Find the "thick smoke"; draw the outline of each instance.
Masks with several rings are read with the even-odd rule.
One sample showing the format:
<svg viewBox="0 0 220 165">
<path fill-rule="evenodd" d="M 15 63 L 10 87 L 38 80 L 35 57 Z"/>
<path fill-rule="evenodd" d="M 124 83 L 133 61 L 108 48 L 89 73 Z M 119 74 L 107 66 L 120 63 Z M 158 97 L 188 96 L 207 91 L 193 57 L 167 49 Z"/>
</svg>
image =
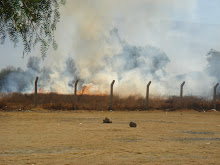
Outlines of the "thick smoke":
<svg viewBox="0 0 220 165">
<path fill-rule="evenodd" d="M 25 71 L 19 68 L 9 67 L 2 70 L 1 69 L 0 78 L 1 85 L 0 88 L 1 92 L 29 92 L 32 90 L 33 92 L 33 83 L 37 75 L 41 72 L 43 73 L 44 72 L 40 71 L 40 59 L 37 57 L 30 57 L 28 61 L 27 66 L 28 69 Z"/>
<path fill-rule="evenodd" d="M 217 83 L 218 81 L 220 84 L 220 52 L 212 49 L 208 52 L 207 57 L 208 65 L 207 70 L 208 74 L 217 79 Z M 217 88 L 217 93 L 220 98 L 220 87 Z"/>
<path fill-rule="evenodd" d="M 219 79 L 220 71 L 220 52 L 212 49 L 207 53 L 206 58 L 207 64 L 205 68 L 201 71 L 195 71 L 181 74 L 174 77 L 170 77 L 170 81 L 173 82 L 178 82 L 179 84 L 184 81 L 186 81 L 186 83 L 184 87 L 185 94 L 190 95 L 204 96 L 210 98 L 212 98 L 213 94 L 213 88 L 216 83 L 220 82 L 220 77 Z M 174 94 L 178 92 L 171 85 L 167 84 L 166 85 L 168 90 L 169 88 L 170 93 Z M 219 97 L 220 93 L 220 88 L 217 88 L 217 94 Z"/>
<path fill-rule="evenodd" d="M 179 67 L 169 67 L 174 64 L 174 56 L 182 55 L 182 59 L 192 61 L 188 57 L 194 53 L 189 48 L 193 47 L 189 41 L 195 41 L 199 39 L 184 33 L 181 30 L 189 26 L 189 24 L 175 22 L 175 19 L 186 13 L 188 14 L 186 19 L 190 22 L 193 17 L 193 11 L 197 0 L 176 1 L 170 0 L 114 0 L 110 1 L 102 0 L 96 0 L 92 1 L 84 0 L 69 0 L 66 5 L 61 11 L 61 21 L 57 28 L 55 35 L 59 46 L 57 51 L 50 50 L 45 61 L 41 61 L 38 57 L 31 57 L 28 62 L 26 71 L 19 69 L 14 69 L 3 76 L 5 78 L 0 77 L 1 91 L 6 92 L 32 92 L 34 88 L 34 80 L 37 75 L 39 78 L 39 89 L 44 92 L 73 93 L 74 82 L 79 78 L 79 90 L 85 85 L 90 85 L 90 93 L 109 93 L 109 86 L 112 80 L 116 80 L 114 87 L 114 92 L 122 96 L 133 94 L 145 95 L 146 86 L 149 81 L 152 81 L 151 88 L 151 93 L 162 95 L 179 95 L 179 87 L 182 82 L 186 81 L 184 88 L 184 95 L 193 95 L 212 96 L 212 87 L 219 81 L 219 52 L 212 50 L 207 56 L 207 67 L 197 72 L 196 71 L 190 72 L 192 65 L 188 64 L 184 67 L 187 71 L 183 70 L 176 75 L 171 74 L 170 71 L 177 70 Z M 205 54 L 199 52 L 205 63 Z M 39 52 L 36 50 L 33 55 L 38 56 Z M 174 65 L 179 66 L 182 61 L 179 61 Z M 180 31 L 176 30 L 178 26 L 181 26 Z M 139 38 L 142 42 L 138 42 L 135 38 Z M 208 51 L 211 47 L 202 49 Z M 181 40 L 185 42 L 178 42 Z"/>
<path fill-rule="evenodd" d="M 217 78 L 217 81 L 220 82 L 220 52 L 219 52 L 215 50 L 212 49 L 208 52 L 207 57 L 208 65 L 207 70 L 210 75 Z"/>
<path fill-rule="evenodd" d="M 184 94 L 191 95 L 197 95 L 210 96 L 212 91 L 212 86 L 215 82 L 219 81 L 218 77 L 219 73 L 218 64 L 220 59 L 220 53 L 212 49 L 207 55 L 207 60 L 208 64 L 204 71 L 205 72 L 195 72 L 185 73 L 181 75 L 173 76 L 166 72 L 166 66 L 169 64 L 170 60 L 167 54 L 158 48 L 148 45 L 143 47 L 129 44 L 124 40 L 121 39 L 116 28 L 112 29 L 110 32 L 108 38 L 105 39 L 110 48 L 117 43 L 118 52 L 110 56 L 106 55 L 100 63 L 92 64 L 96 67 L 91 67 L 87 72 L 88 77 L 85 77 L 81 72 L 80 61 L 78 61 L 73 57 L 68 57 L 64 61 L 62 70 L 57 69 L 56 65 L 52 66 L 42 66 L 43 61 L 37 57 L 30 57 L 27 66 L 26 72 L 21 69 L 9 68 L 8 71 L 2 70 L 0 79 L 1 88 L 1 92 L 33 92 L 34 88 L 34 81 L 37 75 L 39 78 L 39 89 L 43 92 L 53 92 L 72 93 L 73 91 L 74 82 L 78 79 L 80 80 L 79 87 L 80 91 L 83 85 L 93 83 L 93 86 L 90 85 L 90 89 L 89 93 L 95 94 L 98 93 L 108 93 L 109 89 L 109 85 L 114 78 L 116 81 L 115 92 L 121 96 L 126 96 L 132 94 L 139 94 L 143 96 L 145 95 L 145 88 L 148 81 L 152 81 L 151 91 L 155 94 L 166 95 L 173 95 L 178 94 L 179 86 L 182 81 L 186 81 Z M 203 89 L 207 87 L 207 91 Z"/>
<path fill-rule="evenodd" d="M 115 79 L 118 85 L 116 88 L 121 88 L 122 95 L 132 94 L 138 94 L 144 90 L 141 88 L 145 88 L 146 81 L 154 80 L 159 81 L 166 77 L 166 73 L 165 68 L 169 62 L 169 58 L 164 52 L 157 48 L 150 46 L 141 47 L 139 46 L 131 45 L 126 42 L 121 40 L 118 34 L 118 30 L 115 27 L 110 33 L 109 38 L 106 38 L 106 42 L 111 46 L 111 42 L 113 41 L 117 43 L 117 47 L 120 47 L 120 51 L 117 53 L 102 59 L 101 63 L 96 63 L 96 61 L 92 64 L 96 67 L 91 67 L 88 71 L 89 65 L 85 68 L 87 71 L 88 77 L 86 77 L 81 73 L 84 68 L 78 67 L 80 62 L 74 59 L 75 58 L 68 57 L 63 65 L 63 70 L 59 70 L 54 67 L 47 67 L 40 68 L 40 59 L 37 57 L 30 57 L 27 66 L 27 72 L 20 69 L 11 71 L 5 76 L 1 91 L 6 92 L 28 92 L 33 91 L 33 83 L 36 76 L 39 76 L 39 88 L 45 91 L 49 91 L 58 92 L 63 91 L 67 92 L 72 92 L 73 85 L 77 78 L 81 81 L 81 86 L 84 83 L 94 83 L 94 85 L 90 91 L 96 93 L 97 91 L 107 93 L 110 82 Z M 62 84 L 66 82 L 65 87 L 57 86 L 58 83 Z M 130 91 L 126 90 L 130 87 Z"/>
</svg>

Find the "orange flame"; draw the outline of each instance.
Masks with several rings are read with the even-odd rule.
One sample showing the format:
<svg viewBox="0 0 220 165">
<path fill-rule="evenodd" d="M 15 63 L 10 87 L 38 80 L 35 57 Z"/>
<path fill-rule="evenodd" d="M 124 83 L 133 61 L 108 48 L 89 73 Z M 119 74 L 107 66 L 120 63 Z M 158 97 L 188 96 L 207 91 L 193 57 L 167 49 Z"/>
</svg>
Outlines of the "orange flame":
<svg viewBox="0 0 220 165">
<path fill-rule="evenodd" d="M 42 86 L 38 91 L 38 93 L 42 93 L 40 94 L 44 93 L 44 90 Z"/>
<path fill-rule="evenodd" d="M 101 90 L 100 89 L 96 89 L 96 86 L 95 88 L 94 83 L 92 83 L 88 84 L 87 85 L 85 84 L 83 85 L 81 91 L 78 91 L 77 94 L 82 95 L 84 94 L 89 95 L 100 95 L 104 96 L 108 94 L 101 92 Z"/>
<path fill-rule="evenodd" d="M 84 94 L 91 95 L 91 91 L 90 91 L 94 84 L 93 83 L 89 83 L 91 84 L 85 85 L 82 86 L 82 90 L 77 92 L 77 94 L 79 94 L 83 95 Z"/>
<path fill-rule="evenodd" d="M 98 86 L 94 85 L 93 81 L 92 83 L 88 84 L 86 84 L 82 85 L 82 87 L 80 91 L 77 91 L 77 94 L 80 95 L 97 95 L 104 96 L 108 95 L 107 93 L 101 90 Z M 43 88 L 45 87 L 41 87 L 40 89 L 39 87 L 38 93 L 42 94 L 45 93 L 49 93 L 52 91 L 48 91 Z M 60 89 L 59 91 L 55 93 L 60 94 L 66 94 L 64 93 L 63 93 Z"/>
</svg>

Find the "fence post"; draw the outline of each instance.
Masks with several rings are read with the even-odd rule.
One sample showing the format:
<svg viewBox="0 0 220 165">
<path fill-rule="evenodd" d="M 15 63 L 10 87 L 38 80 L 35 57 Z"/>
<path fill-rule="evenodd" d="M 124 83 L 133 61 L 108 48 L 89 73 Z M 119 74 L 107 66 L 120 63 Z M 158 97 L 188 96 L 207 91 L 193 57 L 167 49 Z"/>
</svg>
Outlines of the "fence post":
<svg viewBox="0 0 220 165">
<path fill-rule="evenodd" d="M 182 102 L 183 98 L 183 87 L 185 83 L 185 81 L 181 84 L 180 89 L 180 107 L 182 110 L 183 106 L 183 100 Z"/>
<path fill-rule="evenodd" d="M 216 90 L 219 84 L 218 82 L 214 87 L 213 98 L 213 104 L 215 111 L 216 109 L 216 99 L 217 95 L 216 94 Z"/>
<path fill-rule="evenodd" d="M 77 87 L 78 81 L 77 79 L 75 83 L 74 94 L 74 110 L 76 110 L 77 96 Z"/>
<path fill-rule="evenodd" d="M 149 81 L 149 83 L 147 85 L 146 98 L 146 105 L 145 110 L 148 110 L 149 100 L 149 87 L 151 83 L 151 81 Z"/>
<path fill-rule="evenodd" d="M 34 101 L 34 105 L 36 108 L 38 103 L 37 94 L 37 87 L 38 77 L 36 77 L 35 84 L 35 90 Z"/>
<path fill-rule="evenodd" d="M 108 111 L 109 110 L 113 110 L 113 107 L 112 109 L 113 105 L 113 86 L 115 82 L 115 80 L 113 80 L 110 87 L 110 103 Z"/>
</svg>

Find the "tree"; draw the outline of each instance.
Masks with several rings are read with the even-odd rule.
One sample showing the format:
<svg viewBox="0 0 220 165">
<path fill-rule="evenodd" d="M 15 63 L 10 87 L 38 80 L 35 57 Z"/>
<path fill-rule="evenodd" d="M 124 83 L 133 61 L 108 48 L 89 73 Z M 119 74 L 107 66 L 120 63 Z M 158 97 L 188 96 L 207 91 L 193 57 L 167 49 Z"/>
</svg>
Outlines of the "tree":
<svg viewBox="0 0 220 165">
<path fill-rule="evenodd" d="M 30 53 L 33 46 L 40 42 L 41 48 L 42 58 L 44 58 L 50 45 L 52 44 L 53 48 L 57 50 L 57 44 L 54 37 L 54 31 L 56 30 L 56 26 L 59 21 L 60 17 L 59 9 L 60 5 L 65 4 L 65 0 L 0 0 L 0 41 L 3 45 L 8 34 L 10 41 L 14 42 L 15 47 L 21 38 L 22 39 L 24 47 L 23 55 Z"/>
<path fill-rule="evenodd" d="M 219 82 L 220 80 L 220 76 L 219 78 L 220 72 L 220 52 L 213 49 L 212 49 L 208 52 L 207 57 L 208 65 L 207 69 L 210 75 L 216 77 Z"/>
<path fill-rule="evenodd" d="M 220 75 L 219 77 L 220 73 L 220 52 L 213 49 L 212 49 L 208 52 L 207 57 L 208 64 L 207 69 L 207 70 L 210 75 L 216 78 L 219 83 L 220 81 Z M 218 86 L 217 91 L 217 97 L 220 98 L 220 89 Z"/>
</svg>

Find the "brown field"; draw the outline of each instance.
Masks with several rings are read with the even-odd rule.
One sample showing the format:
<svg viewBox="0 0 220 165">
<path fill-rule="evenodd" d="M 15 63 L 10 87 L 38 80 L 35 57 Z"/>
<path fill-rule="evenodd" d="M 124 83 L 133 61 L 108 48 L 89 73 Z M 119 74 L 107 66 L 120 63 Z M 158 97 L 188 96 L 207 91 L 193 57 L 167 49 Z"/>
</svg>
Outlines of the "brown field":
<svg viewBox="0 0 220 165">
<path fill-rule="evenodd" d="M 69 94 L 47 93 L 42 94 L 38 94 L 38 108 L 42 109 L 53 110 L 74 110 L 73 105 L 74 95 Z M 18 93 L 4 94 L 6 95 L 0 93 L 0 110 L 8 111 L 21 110 L 31 110 L 34 106 L 34 94 L 24 94 Z M 77 95 L 77 110 L 107 110 L 109 107 L 109 95 Z M 113 109 L 116 110 L 123 110 L 121 111 L 127 110 L 131 111 L 136 110 L 144 110 L 145 108 L 146 102 L 144 97 L 138 95 L 134 95 L 126 97 L 120 97 L 115 95 L 113 99 Z M 180 98 L 176 96 L 150 96 L 149 105 L 150 110 L 161 110 L 172 111 L 180 109 Z M 211 100 L 202 97 L 188 96 L 183 96 L 183 109 L 191 109 L 199 111 L 209 110 L 213 108 L 213 104 Z M 216 109 L 220 111 L 220 97 L 217 101 Z"/>
<path fill-rule="evenodd" d="M 53 164 L 64 165 L 85 165 L 90 164 L 99 165 L 109 165 L 164 164 L 171 165 L 169 164 L 181 165 L 196 164 L 203 165 L 220 164 L 220 158 L 219 154 L 220 144 L 220 112 L 205 112 L 190 111 L 186 110 L 182 112 L 178 111 L 173 112 L 157 111 L 56 111 L 33 111 L 11 112 L 0 111 L 0 165 L 7 165 L 13 164 L 20 165 L 24 164 L 35 165 Z M 101 121 L 106 117 L 108 117 L 114 122 L 110 124 L 105 124 Z M 137 123 L 137 128 L 129 128 L 129 122 L 133 121 Z"/>
</svg>

